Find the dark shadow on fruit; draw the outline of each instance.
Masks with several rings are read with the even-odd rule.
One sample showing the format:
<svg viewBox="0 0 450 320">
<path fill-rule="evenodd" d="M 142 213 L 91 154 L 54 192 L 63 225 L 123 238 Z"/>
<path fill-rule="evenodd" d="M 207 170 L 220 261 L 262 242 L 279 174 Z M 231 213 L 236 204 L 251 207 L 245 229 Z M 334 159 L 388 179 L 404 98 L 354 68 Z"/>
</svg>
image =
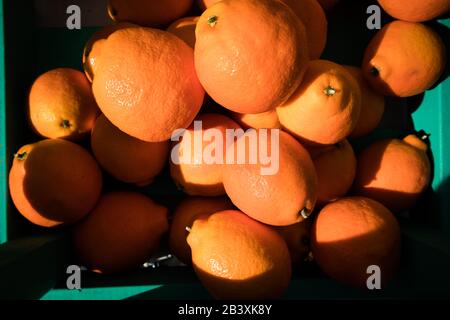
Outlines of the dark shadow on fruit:
<svg viewBox="0 0 450 320">
<path fill-rule="evenodd" d="M 435 84 L 430 88 L 430 90 L 435 88 L 441 83 L 447 79 L 450 75 L 450 61 L 448 57 L 449 57 L 450 51 L 450 31 L 449 27 L 438 21 L 431 21 L 426 24 L 429 26 L 439 35 L 443 42 L 446 50 L 447 56 L 447 60 L 445 68 L 442 74 Z"/>
<path fill-rule="evenodd" d="M 424 99 L 425 94 L 423 93 L 421 94 L 407 98 L 406 99 L 406 103 L 408 110 L 408 112 L 412 114 L 413 113 L 420 107 Z"/>
<path fill-rule="evenodd" d="M 321 270 L 333 279 L 344 285 L 360 289 L 361 292 L 370 292 L 367 288 L 367 281 L 371 274 L 368 273 L 368 266 L 378 266 L 381 272 L 380 277 L 382 287 L 384 289 L 397 272 L 401 258 L 401 235 L 393 233 L 392 238 L 386 239 L 384 232 L 390 228 L 385 230 L 368 230 L 364 233 L 356 236 L 341 234 L 338 240 L 323 242 L 316 244 L 314 238 L 315 238 L 314 231 L 312 233 L 312 250 L 316 262 Z"/>
<path fill-rule="evenodd" d="M 420 193 L 409 193 L 389 190 L 385 189 L 377 188 L 364 188 L 363 192 L 359 192 L 356 194 L 363 196 L 376 200 L 381 203 L 391 211 L 392 213 L 397 214 L 401 213 L 403 211 L 414 207 L 414 206 L 420 198 L 422 194 Z"/>
<path fill-rule="evenodd" d="M 386 105 L 384 114 L 382 119 L 379 125 L 379 128 L 386 129 L 393 129 L 400 130 L 404 132 L 409 132 L 414 130 L 414 126 L 412 118 L 410 113 L 408 109 L 408 99 L 390 96 L 385 98 Z"/>
</svg>

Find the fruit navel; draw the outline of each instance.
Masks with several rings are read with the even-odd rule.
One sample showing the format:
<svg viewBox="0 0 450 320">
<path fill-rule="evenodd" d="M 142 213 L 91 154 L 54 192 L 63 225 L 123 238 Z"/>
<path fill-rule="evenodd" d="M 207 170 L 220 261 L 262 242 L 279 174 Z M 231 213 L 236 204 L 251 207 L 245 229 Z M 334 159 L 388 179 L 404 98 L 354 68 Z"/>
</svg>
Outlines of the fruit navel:
<svg viewBox="0 0 450 320">
<path fill-rule="evenodd" d="M 218 18 L 218 17 L 214 15 L 215 16 L 212 16 L 208 17 L 207 22 L 209 26 L 213 27 L 217 24 Z"/>
<path fill-rule="evenodd" d="M 62 119 L 60 126 L 65 129 L 72 127 L 71 126 L 70 121 L 66 119 L 64 119 L 63 121 Z"/>
<path fill-rule="evenodd" d="M 375 77 L 378 77 L 380 73 L 378 69 L 379 68 L 373 67 L 370 69 L 370 74 Z"/>
<path fill-rule="evenodd" d="M 312 211 L 307 208 L 303 208 L 300 212 L 300 215 L 305 219 L 306 219 L 311 215 Z"/>
</svg>

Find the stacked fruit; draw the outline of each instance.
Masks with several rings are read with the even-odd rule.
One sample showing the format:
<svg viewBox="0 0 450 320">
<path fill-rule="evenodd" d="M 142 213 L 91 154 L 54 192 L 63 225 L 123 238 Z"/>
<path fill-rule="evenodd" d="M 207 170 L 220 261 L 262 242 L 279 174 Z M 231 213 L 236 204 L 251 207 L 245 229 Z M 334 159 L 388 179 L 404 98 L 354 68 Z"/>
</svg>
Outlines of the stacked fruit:
<svg viewBox="0 0 450 320">
<path fill-rule="evenodd" d="M 426 134 L 412 134 L 400 139 L 381 140 L 368 146 L 356 157 L 349 140 L 368 135 L 380 124 L 385 108 L 384 95 L 407 97 L 421 93 L 435 84 L 444 70 L 445 52 L 443 42 L 430 28 L 417 22 L 435 18 L 449 9 L 450 1 L 378 1 L 390 14 L 407 21 L 393 21 L 378 32 L 368 46 L 362 67 L 344 66 L 320 58 L 326 45 L 327 21 L 324 8 L 329 9 L 338 1 L 294 0 L 242 0 L 200 1 L 201 17 L 183 17 L 192 5 L 192 0 L 141 1 L 109 0 L 108 11 L 115 23 L 96 32 L 86 46 L 83 55 L 84 73 L 66 68 L 52 70 L 36 78 L 29 95 L 28 113 L 32 129 L 47 139 L 23 147 L 16 153 L 9 179 L 11 196 L 19 212 L 31 222 L 46 227 L 73 225 L 73 244 L 80 262 L 94 272 L 121 273 L 137 268 L 156 252 L 164 235 L 170 230 L 169 241 L 172 253 L 182 262 L 193 266 L 202 283 L 216 298 L 251 299 L 280 297 L 290 283 L 292 268 L 311 256 L 325 273 L 344 284 L 365 288 L 370 265 L 380 267 L 383 286 L 392 276 L 397 268 L 400 251 L 400 229 L 395 214 L 411 209 L 429 184 L 431 175 Z M 139 188 L 150 185 L 167 164 L 174 183 L 187 195 L 168 220 L 168 209 L 140 192 L 123 190 L 102 193 L 102 169 L 116 179 Z M 92 154 L 77 143 L 90 134 Z M 240 150 L 247 161 L 235 161 Z M 156 28 L 169 25 L 166 31 Z"/>
</svg>

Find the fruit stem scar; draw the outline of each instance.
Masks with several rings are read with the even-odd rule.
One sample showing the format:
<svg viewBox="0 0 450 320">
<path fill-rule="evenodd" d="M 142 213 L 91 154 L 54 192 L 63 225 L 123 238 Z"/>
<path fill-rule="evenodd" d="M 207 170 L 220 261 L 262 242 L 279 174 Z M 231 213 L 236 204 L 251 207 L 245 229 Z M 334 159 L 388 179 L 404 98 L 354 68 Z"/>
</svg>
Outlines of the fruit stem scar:
<svg viewBox="0 0 450 320">
<path fill-rule="evenodd" d="M 207 22 L 209 25 L 209 26 L 213 27 L 217 24 L 218 18 L 218 17 L 214 15 L 209 17 L 208 16 Z"/>
<path fill-rule="evenodd" d="M 309 209 L 305 208 L 303 208 L 300 213 L 301 216 L 305 219 L 306 219 L 311 215 L 311 211 Z"/>
<path fill-rule="evenodd" d="M 334 96 L 336 94 L 337 90 L 331 86 L 329 84 L 324 90 L 325 95 L 330 96 Z"/>
<path fill-rule="evenodd" d="M 16 153 L 14 154 L 14 158 L 18 159 L 18 160 L 22 161 L 26 159 L 28 154 L 25 150 L 24 152 L 20 153 Z"/>
<path fill-rule="evenodd" d="M 378 77 L 380 73 L 377 67 L 373 66 L 370 70 L 370 74 L 375 77 Z"/>
<path fill-rule="evenodd" d="M 70 128 L 71 126 L 70 121 L 65 119 L 63 121 L 62 119 L 60 126 L 65 129 Z"/>
<path fill-rule="evenodd" d="M 342 141 L 341 142 L 337 142 L 335 145 L 335 147 L 339 149 L 343 148 L 344 144 Z"/>
</svg>

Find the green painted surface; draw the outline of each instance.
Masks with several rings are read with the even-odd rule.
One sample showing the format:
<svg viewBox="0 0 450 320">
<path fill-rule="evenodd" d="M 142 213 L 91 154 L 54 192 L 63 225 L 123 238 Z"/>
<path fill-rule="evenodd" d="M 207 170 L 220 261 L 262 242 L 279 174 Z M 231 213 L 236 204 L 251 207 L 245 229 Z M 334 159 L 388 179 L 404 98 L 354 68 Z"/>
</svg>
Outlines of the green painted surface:
<svg viewBox="0 0 450 320">
<path fill-rule="evenodd" d="M 147 286 L 138 286 L 122 287 L 94 288 L 88 288 L 80 290 L 56 289 L 50 291 L 41 298 L 43 300 L 112 300 L 120 300 L 129 298 L 150 291 L 160 288 L 163 285 Z"/>
</svg>

